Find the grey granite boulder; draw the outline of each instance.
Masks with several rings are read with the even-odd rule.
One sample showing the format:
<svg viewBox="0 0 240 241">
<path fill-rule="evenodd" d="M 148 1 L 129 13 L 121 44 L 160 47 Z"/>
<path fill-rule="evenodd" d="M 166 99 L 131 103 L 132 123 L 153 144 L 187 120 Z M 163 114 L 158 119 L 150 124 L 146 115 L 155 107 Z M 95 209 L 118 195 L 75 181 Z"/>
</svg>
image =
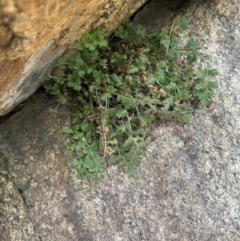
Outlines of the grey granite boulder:
<svg viewBox="0 0 240 241">
<path fill-rule="evenodd" d="M 149 129 L 151 140 L 140 168 L 140 178 L 136 181 L 113 167 L 108 169 L 105 177 L 97 183 L 93 198 L 87 187 L 82 192 L 78 188 L 79 182 L 76 178 L 74 169 L 70 167 L 69 158 L 63 147 L 64 138 L 58 135 L 63 122 L 57 115 L 49 119 L 48 107 L 55 106 L 55 100 L 40 95 L 0 126 L 0 241 L 85 241 L 177 241 L 182 240 L 217 241 L 240 241 L 240 89 L 240 21 L 239 0 L 209 0 L 199 5 L 195 0 L 184 10 L 189 23 L 189 32 L 179 37 L 183 43 L 190 36 L 195 37 L 205 53 L 211 56 L 205 64 L 212 68 L 217 68 L 220 74 L 217 78 L 219 86 L 214 101 L 208 109 L 196 111 L 189 125 L 180 125 L 172 123 L 152 125 Z"/>
</svg>

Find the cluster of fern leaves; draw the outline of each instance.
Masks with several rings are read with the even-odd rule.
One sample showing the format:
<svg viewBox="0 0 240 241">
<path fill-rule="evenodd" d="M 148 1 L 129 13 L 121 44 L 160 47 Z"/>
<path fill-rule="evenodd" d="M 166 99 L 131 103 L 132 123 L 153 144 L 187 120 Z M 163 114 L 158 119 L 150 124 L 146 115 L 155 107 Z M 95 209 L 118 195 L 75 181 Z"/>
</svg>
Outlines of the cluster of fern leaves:
<svg viewBox="0 0 240 241">
<path fill-rule="evenodd" d="M 67 149 L 71 150 L 72 156 L 72 163 L 81 179 L 93 180 L 100 176 L 108 165 L 116 164 L 130 175 L 136 178 L 138 177 L 138 169 L 141 159 L 141 154 L 145 147 L 146 127 L 155 120 L 159 118 L 164 118 L 168 120 L 176 120 L 183 123 L 188 123 L 194 108 L 199 107 L 203 108 L 207 105 L 213 96 L 213 91 L 217 86 L 216 82 L 210 80 L 218 73 L 215 69 L 196 69 L 195 63 L 203 60 L 195 40 L 191 38 L 183 48 L 179 47 L 174 31 L 183 31 L 187 28 L 186 19 L 178 17 L 172 26 L 163 28 L 160 33 L 147 33 L 144 27 L 132 25 L 129 20 L 125 20 L 121 26 L 115 31 L 109 42 L 102 33 L 102 27 L 85 33 L 80 40 L 75 41 L 76 51 L 71 57 L 61 57 L 54 66 L 58 68 L 58 76 L 48 75 L 54 82 L 46 87 L 47 92 L 58 96 L 58 104 L 67 105 L 71 111 L 71 125 L 64 129 L 64 133 L 69 136 L 69 140 L 66 144 Z"/>
</svg>

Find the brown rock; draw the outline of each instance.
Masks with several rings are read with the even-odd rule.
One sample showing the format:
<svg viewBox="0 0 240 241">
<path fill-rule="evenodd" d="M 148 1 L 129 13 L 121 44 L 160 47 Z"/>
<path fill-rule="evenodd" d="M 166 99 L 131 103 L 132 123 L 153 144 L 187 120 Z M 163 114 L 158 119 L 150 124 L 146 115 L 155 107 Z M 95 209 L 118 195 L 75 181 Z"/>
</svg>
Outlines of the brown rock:
<svg viewBox="0 0 240 241">
<path fill-rule="evenodd" d="M 12 37 L 12 32 L 5 26 L 0 26 L 0 47 L 3 47 L 7 45 L 10 41 Z"/>
<path fill-rule="evenodd" d="M 40 79 L 49 65 L 69 47 L 75 39 L 80 37 L 83 32 L 102 23 L 106 23 L 106 33 L 110 32 L 117 27 L 123 18 L 131 16 L 146 0 L 130 0 L 126 1 L 114 0 L 109 1 L 107 0 L 91 0 L 87 1 L 83 0 L 75 0 L 71 1 L 57 0 L 50 1 L 42 0 L 35 1 L 25 0 L 12 1 L 0 0 L 0 97 L 0 115 L 4 115 L 22 101 L 29 97 L 38 88 L 41 83 Z"/>
</svg>

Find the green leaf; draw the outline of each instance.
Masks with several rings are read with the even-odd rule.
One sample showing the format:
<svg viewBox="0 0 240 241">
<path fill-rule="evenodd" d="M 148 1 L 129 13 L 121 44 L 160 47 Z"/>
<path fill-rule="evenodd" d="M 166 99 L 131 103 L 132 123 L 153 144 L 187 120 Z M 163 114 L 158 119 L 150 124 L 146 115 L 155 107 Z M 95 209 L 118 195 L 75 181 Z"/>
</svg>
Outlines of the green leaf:
<svg viewBox="0 0 240 241">
<path fill-rule="evenodd" d="M 95 69 L 94 69 L 92 73 L 93 73 L 94 78 L 99 78 L 101 76 L 101 72 Z"/>
<path fill-rule="evenodd" d="M 141 123 L 141 126 L 146 126 L 154 121 L 156 118 L 154 115 L 150 115 L 146 114 L 148 115 L 142 115 L 140 119 Z"/>
<path fill-rule="evenodd" d="M 101 59 L 99 63 L 101 65 L 99 66 L 105 67 L 107 63 L 107 59 Z"/>
<path fill-rule="evenodd" d="M 178 71 L 177 70 L 177 66 L 175 61 L 173 60 L 169 60 L 169 63 L 167 67 L 168 67 L 168 70 L 170 73 Z"/>
<path fill-rule="evenodd" d="M 170 91 L 171 90 L 175 90 L 177 86 L 176 83 L 172 82 L 169 83 L 169 84 L 165 86 L 165 89 Z M 171 77 L 171 79 L 172 79 L 172 78 Z"/>
<path fill-rule="evenodd" d="M 180 51 L 177 49 L 173 49 L 171 48 L 168 52 L 167 56 L 169 60 L 174 60 L 178 58 L 179 58 L 180 54 Z"/>
<path fill-rule="evenodd" d="M 107 92 L 110 93 L 114 93 L 118 90 L 112 86 L 108 86 L 106 89 Z"/>
<path fill-rule="evenodd" d="M 191 80 L 194 75 L 194 70 L 192 69 L 186 69 L 185 71 L 184 69 L 183 75 L 185 79 L 190 80 Z"/>
<path fill-rule="evenodd" d="M 218 88 L 218 84 L 217 83 L 212 81 L 208 81 L 207 83 L 207 87 L 210 89 L 214 89 Z"/>
<path fill-rule="evenodd" d="M 93 110 L 91 105 L 89 104 L 85 104 L 84 109 L 84 113 L 83 111 L 84 116 L 87 116 L 93 113 Z"/>
<path fill-rule="evenodd" d="M 83 138 L 83 133 L 79 132 L 75 132 L 77 133 L 73 133 L 75 134 L 71 137 L 76 140 L 81 140 L 82 142 Z"/>
<path fill-rule="evenodd" d="M 106 40 L 102 40 L 98 42 L 98 45 L 101 47 L 107 48 L 108 46 L 108 42 Z"/>
<path fill-rule="evenodd" d="M 179 111 L 176 116 L 178 121 L 182 123 L 189 123 L 190 121 L 189 115 L 180 111 Z"/>
<path fill-rule="evenodd" d="M 120 98 L 118 96 L 119 101 L 120 99 L 123 105 L 124 105 L 125 109 L 128 109 L 132 108 L 134 103 L 132 98 L 123 96 Z"/>
<path fill-rule="evenodd" d="M 146 69 L 145 60 L 143 56 L 135 60 L 136 64 L 137 64 L 137 68 L 142 69 L 140 70 L 145 70 Z"/>
<path fill-rule="evenodd" d="M 186 47 L 190 49 L 194 49 L 198 47 L 197 42 L 191 37 L 188 41 Z"/>
<path fill-rule="evenodd" d="M 188 58 L 189 63 L 193 64 L 194 63 L 198 60 L 199 54 L 196 52 L 192 52 L 187 55 L 187 60 Z"/>
<path fill-rule="evenodd" d="M 181 91 L 179 90 L 176 95 L 176 99 L 178 100 L 182 100 L 182 98 L 183 96 Z"/>
<path fill-rule="evenodd" d="M 67 85 L 69 88 L 73 88 L 75 84 L 74 82 L 68 82 Z"/>
<path fill-rule="evenodd" d="M 97 90 L 98 89 L 96 85 L 90 85 L 89 87 L 89 91 L 92 93 L 94 93 L 96 89 Z"/>
<path fill-rule="evenodd" d="M 78 76 L 81 77 L 82 77 L 87 73 L 83 70 L 79 70 L 78 72 Z"/>
<path fill-rule="evenodd" d="M 204 70 L 200 70 L 196 72 L 196 77 L 199 79 L 204 80 L 208 75 L 208 70 L 206 69 L 202 69 Z"/>
<path fill-rule="evenodd" d="M 121 109 L 117 111 L 116 116 L 119 118 L 126 117 L 127 115 L 127 111 L 125 109 Z"/>
<path fill-rule="evenodd" d="M 153 77 L 154 76 L 155 81 L 159 84 L 164 83 L 165 78 L 165 74 L 163 69 L 156 69 L 158 70 L 154 73 Z M 149 79 L 148 78 L 147 83 L 149 83 Z"/>
<path fill-rule="evenodd" d="M 74 158 L 72 162 L 73 166 L 79 169 L 80 168 L 82 167 L 82 163 L 78 158 Z"/>
<path fill-rule="evenodd" d="M 179 53 L 181 52 L 177 49 L 179 48 L 178 45 L 178 40 L 176 38 L 172 38 L 170 42 L 170 45 L 172 49 L 174 49 L 178 50 L 178 54 Z"/>
<path fill-rule="evenodd" d="M 72 134 L 73 133 L 73 129 L 71 127 L 67 127 L 64 129 L 64 133 L 67 134 Z"/>
<path fill-rule="evenodd" d="M 89 165 L 88 170 L 88 171 L 93 173 L 94 172 L 98 171 L 98 167 L 96 166 L 94 162 L 93 162 Z"/>
<path fill-rule="evenodd" d="M 81 151 L 86 148 L 86 143 L 82 140 L 80 141 L 78 141 L 75 146 L 75 150 L 77 151 Z"/>
<path fill-rule="evenodd" d="M 72 60 L 75 64 L 76 62 L 78 66 L 82 65 L 84 62 L 82 58 L 81 57 L 79 52 L 75 53 L 77 54 L 74 54 L 73 58 L 74 57 Z"/>
<path fill-rule="evenodd" d="M 161 29 L 161 31 L 160 35 L 161 39 L 160 41 L 161 45 L 162 45 L 166 48 L 168 48 L 170 40 L 169 33 L 169 28 L 164 27 L 164 28 Z"/>
<path fill-rule="evenodd" d="M 128 122 L 127 122 L 123 124 L 118 127 L 118 129 L 122 131 L 123 132 L 129 131 L 131 128 Z"/>
<path fill-rule="evenodd" d="M 98 157 L 100 158 L 95 159 L 95 161 L 94 161 L 96 166 L 98 167 L 102 167 L 103 164 L 105 159 L 102 157 Z"/>
<path fill-rule="evenodd" d="M 217 70 L 215 69 L 212 69 L 208 70 L 208 75 L 213 77 L 218 75 L 219 74 Z"/>
<path fill-rule="evenodd" d="M 60 57 L 57 61 L 57 66 L 61 68 L 62 68 L 66 65 L 66 61 L 65 57 L 61 56 L 63 57 Z"/>
<path fill-rule="evenodd" d="M 129 74 L 133 74 L 138 72 L 139 70 L 137 66 L 132 65 L 132 67 L 131 65 L 128 71 Z"/>
<path fill-rule="evenodd" d="M 83 166 L 86 168 L 90 168 L 92 164 L 92 159 L 88 156 L 86 156 L 83 162 Z"/>
<path fill-rule="evenodd" d="M 86 47 L 89 51 L 93 51 L 97 48 L 94 46 L 94 44 L 86 42 L 85 44 L 84 42 L 85 49 Z"/>
<path fill-rule="evenodd" d="M 174 113 L 170 112 L 164 112 L 164 117 L 165 119 L 170 121 L 171 120 L 173 119 L 174 115 Z"/>
<path fill-rule="evenodd" d="M 57 100 L 59 103 L 63 105 L 67 103 L 67 99 L 64 97 L 66 96 L 60 95 L 58 96 L 58 100 Z"/>
<path fill-rule="evenodd" d="M 145 85 L 154 85 L 156 81 L 156 80 L 155 76 L 151 75 L 149 75 L 146 82 L 145 81 Z"/>
<path fill-rule="evenodd" d="M 75 83 L 73 87 L 74 90 L 79 91 L 81 90 L 81 86 L 80 85 Z"/>
<path fill-rule="evenodd" d="M 117 112 L 117 109 L 115 108 L 109 108 L 111 109 L 106 109 L 104 113 L 106 114 L 104 115 L 111 117 L 115 117 Z"/>
<path fill-rule="evenodd" d="M 206 107 L 206 106 L 209 102 L 213 96 L 213 92 L 207 89 L 203 92 L 203 93 L 199 95 L 200 103 L 201 103 L 200 107 L 202 108 Z"/>
<path fill-rule="evenodd" d="M 178 90 L 177 94 L 176 95 L 176 99 L 179 100 L 187 100 L 189 98 L 189 94 L 187 90 Z"/>
<path fill-rule="evenodd" d="M 190 38 L 187 43 L 186 48 L 188 49 L 187 58 L 189 62 L 189 63 L 193 63 L 196 62 L 199 56 L 199 52 L 198 47 L 196 41 L 192 38 Z"/>
<path fill-rule="evenodd" d="M 136 167 L 132 166 L 127 166 L 126 173 L 136 179 L 140 178 L 139 177 L 139 173 Z"/>
<path fill-rule="evenodd" d="M 79 129 L 79 124 L 75 123 L 76 124 L 72 124 L 71 126 L 74 133 L 78 131 Z"/>
<path fill-rule="evenodd" d="M 115 52 L 114 51 L 110 58 L 110 63 L 114 63 L 118 61 L 119 57 L 120 59 L 119 53 Z"/>
<path fill-rule="evenodd" d="M 165 110 L 169 110 L 171 106 L 175 105 L 174 104 L 174 100 L 171 96 L 170 98 L 168 98 L 163 101 L 164 107 Z"/>
<path fill-rule="evenodd" d="M 185 17 L 177 16 L 176 20 L 176 24 L 181 31 L 184 31 L 188 29 L 187 19 Z"/>
<path fill-rule="evenodd" d="M 81 42 L 78 40 L 77 39 L 74 43 L 74 45 L 79 49 L 77 50 L 82 50 L 83 48 L 82 42 Z"/>
<path fill-rule="evenodd" d="M 143 26 L 139 25 L 137 25 L 136 27 L 135 25 L 135 30 L 136 34 L 140 36 L 141 37 L 143 37 L 145 35 L 146 31 L 146 30 Z"/>
<path fill-rule="evenodd" d="M 89 123 L 82 123 L 80 126 L 81 130 L 84 132 L 91 131 L 91 124 Z"/>
<path fill-rule="evenodd" d="M 136 136 L 140 136 L 144 138 L 146 135 L 146 131 L 142 128 L 143 129 L 139 129 L 133 132 L 133 135 Z"/>
<path fill-rule="evenodd" d="M 196 84 L 195 87 L 196 90 L 205 90 L 207 86 L 206 85 L 205 83 L 198 83 L 200 84 Z"/>
<path fill-rule="evenodd" d="M 87 74 L 91 74 L 93 70 L 95 67 L 91 65 L 88 65 L 86 69 Z"/>
<path fill-rule="evenodd" d="M 167 66 L 166 65 L 165 61 L 160 61 L 160 62 L 156 64 L 156 68 L 158 71 L 163 69 Z"/>
<path fill-rule="evenodd" d="M 66 141 L 65 148 L 68 150 L 74 150 L 74 148 L 73 144 L 69 141 L 67 143 Z"/>
<path fill-rule="evenodd" d="M 94 141 L 89 145 L 89 149 L 90 148 L 92 152 L 95 152 L 99 146 L 99 141 L 96 140 Z"/>
<path fill-rule="evenodd" d="M 104 93 L 103 95 L 102 93 L 101 100 L 106 101 L 113 96 L 112 95 L 111 93 Z"/>
<path fill-rule="evenodd" d="M 124 147 L 132 145 L 131 144 L 134 140 L 132 136 L 129 136 L 124 142 L 122 145 Z"/>
<path fill-rule="evenodd" d="M 112 156 L 108 159 L 109 164 L 110 163 L 115 164 L 121 161 L 122 159 L 123 158 L 119 155 L 114 155 Z"/>
<path fill-rule="evenodd" d="M 115 82 L 117 87 L 121 86 L 123 81 L 123 80 L 122 76 L 118 76 L 115 74 L 113 74 L 112 77 L 113 81 Z"/>
</svg>

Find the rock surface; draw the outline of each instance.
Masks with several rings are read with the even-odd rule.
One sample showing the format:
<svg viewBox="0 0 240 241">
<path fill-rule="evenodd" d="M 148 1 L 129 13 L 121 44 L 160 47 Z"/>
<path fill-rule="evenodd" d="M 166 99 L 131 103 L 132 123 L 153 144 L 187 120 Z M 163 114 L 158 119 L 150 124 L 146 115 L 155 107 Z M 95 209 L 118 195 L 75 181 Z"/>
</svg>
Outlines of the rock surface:
<svg viewBox="0 0 240 241">
<path fill-rule="evenodd" d="M 129 241 L 173 241 L 183 240 L 216 241 L 236 241 L 240 240 L 240 134 L 240 51 L 240 25 L 239 0 L 218 0 L 204 2 L 200 7 L 196 1 L 190 5 L 185 14 L 188 18 L 190 27 L 187 35 L 180 36 L 183 42 L 190 36 L 194 36 L 202 47 L 204 52 L 212 57 L 206 63 L 212 68 L 217 68 L 220 73 L 217 79 L 219 86 L 214 103 L 207 110 L 197 111 L 189 125 L 177 125 L 173 123 L 152 126 L 150 131 L 151 141 L 140 168 L 140 180 L 133 180 L 113 167 L 109 168 L 105 178 L 97 184 L 93 199 L 87 189 L 79 191 L 74 171 L 70 166 L 68 157 L 62 146 L 64 140 L 59 135 L 61 121 L 56 115 L 49 119 L 47 108 L 56 105 L 54 101 L 43 96 L 29 104 L 0 126 L 0 241 L 41 241 L 77 241 Z"/>
<path fill-rule="evenodd" d="M 53 0 L 49 1 L 45 0 L 40 1 L 24 0 L 0 0 L 0 97 L 0 116 L 6 114 L 18 104 L 29 97 L 40 86 L 41 78 L 49 65 L 60 55 L 67 50 L 69 45 L 71 46 L 74 40 L 80 37 L 83 32 L 102 23 L 106 23 L 106 32 L 110 32 L 119 25 L 123 18 L 131 16 L 147 0 L 87 0 L 74 0 L 70 1 L 58 0 Z"/>
</svg>

